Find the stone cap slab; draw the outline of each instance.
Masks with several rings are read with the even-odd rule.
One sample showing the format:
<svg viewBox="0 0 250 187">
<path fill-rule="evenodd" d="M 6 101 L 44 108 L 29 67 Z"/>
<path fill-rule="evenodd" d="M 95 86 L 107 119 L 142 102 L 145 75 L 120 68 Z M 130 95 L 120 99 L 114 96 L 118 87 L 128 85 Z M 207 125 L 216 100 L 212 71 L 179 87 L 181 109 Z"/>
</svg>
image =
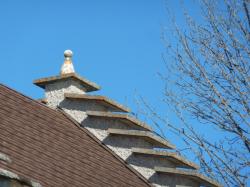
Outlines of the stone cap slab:
<svg viewBox="0 0 250 187">
<path fill-rule="evenodd" d="M 150 156 L 157 157 L 166 158 L 172 161 L 178 165 L 179 167 L 183 167 L 193 169 L 199 169 L 199 166 L 194 163 L 189 161 L 175 153 L 163 151 L 155 150 L 151 149 L 137 148 L 132 148 L 132 152 L 135 154 L 147 155 Z"/>
<path fill-rule="evenodd" d="M 127 130 L 113 129 L 109 128 L 108 131 L 109 134 L 113 135 L 130 136 L 141 138 L 142 138 L 151 143 L 155 146 L 160 148 L 164 148 L 173 149 L 176 147 L 164 139 L 159 136 L 158 136 L 153 133 L 149 131 L 131 130 Z"/>
<path fill-rule="evenodd" d="M 139 126 L 147 130 L 151 131 L 152 129 L 152 128 L 143 122 L 140 121 L 135 118 L 132 117 L 126 114 L 119 114 L 108 112 L 91 111 L 86 111 L 86 114 L 91 117 L 98 117 L 105 118 L 116 119 L 126 122 L 124 123 L 128 123 Z"/>
<path fill-rule="evenodd" d="M 71 99 L 86 100 L 93 101 L 97 102 L 106 107 L 118 112 L 130 112 L 130 109 L 106 97 L 102 96 L 94 95 L 80 94 L 68 93 L 64 93 L 65 98 Z"/>
<path fill-rule="evenodd" d="M 210 178 L 207 177 L 195 171 L 191 170 L 190 171 L 186 170 L 175 169 L 171 168 L 161 167 L 155 167 L 154 170 L 158 173 L 160 173 L 174 175 L 184 176 L 194 180 L 200 183 L 200 185 L 204 186 L 215 187 L 221 187 L 221 185 L 215 181 Z"/>
<path fill-rule="evenodd" d="M 75 73 L 67 73 L 69 74 L 58 75 L 60 76 L 55 76 L 44 78 L 38 79 L 33 81 L 34 84 L 42 88 L 45 88 L 45 85 L 50 84 L 55 82 L 60 81 L 67 79 L 73 79 L 79 82 L 85 88 L 87 92 L 99 90 L 101 88 L 97 84 L 90 81 L 82 77 Z"/>
</svg>

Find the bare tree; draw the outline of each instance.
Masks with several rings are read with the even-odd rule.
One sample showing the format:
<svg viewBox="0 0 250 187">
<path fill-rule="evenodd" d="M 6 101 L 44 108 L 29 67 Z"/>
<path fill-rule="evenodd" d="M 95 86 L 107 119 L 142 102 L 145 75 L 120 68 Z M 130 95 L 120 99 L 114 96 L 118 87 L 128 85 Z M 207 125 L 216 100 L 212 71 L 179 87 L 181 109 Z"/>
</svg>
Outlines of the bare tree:
<svg viewBox="0 0 250 187">
<path fill-rule="evenodd" d="M 173 124 L 167 116 L 161 116 L 145 102 L 144 103 L 153 121 L 158 127 L 163 123 L 169 129 L 180 137 L 185 143 L 188 150 L 193 152 L 200 163 L 202 172 L 218 180 L 226 186 L 249 186 L 250 164 L 250 65 L 250 2 L 246 0 L 227 0 L 223 1 L 203 0 L 200 3 L 203 17 L 197 21 L 184 10 L 185 20 L 187 24 L 187 29 L 182 29 L 172 19 L 173 32 L 165 32 L 163 37 L 167 50 L 164 60 L 166 65 L 166 72 L 160 74 L 166 85 L 164 92 L 164 101 L 175 113 L 181 123 L 180 125 Z M 174 44 L 168 39 L 174 35 L 175 37 Z M 200 128 L 193 125 L 198 123 Z"/>
</svg>

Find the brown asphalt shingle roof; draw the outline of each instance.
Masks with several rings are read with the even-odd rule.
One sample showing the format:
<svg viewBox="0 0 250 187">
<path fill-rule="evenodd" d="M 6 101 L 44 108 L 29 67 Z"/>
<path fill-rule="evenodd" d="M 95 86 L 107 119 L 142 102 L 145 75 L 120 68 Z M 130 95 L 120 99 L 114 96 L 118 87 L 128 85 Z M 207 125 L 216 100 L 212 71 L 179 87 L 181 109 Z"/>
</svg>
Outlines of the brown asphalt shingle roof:
<svg viewBox="0 0 250 187">
<path fill-rule="evenodd" d="M 141 186 L 151 186 L 148 182 L 116 156 L 106 147 L 91 135 L 87 130 L 82 128 L 76 123 L 69 118 L 62 112 L 51 109 L 44 105 L 0 84 L 0 152 L 5 154 L 11 159 L 12 163 L 6 163 L 0 162 L 0 168 L 8 170 L 21 175 L 38 182 L 43 186 L 63 187 L 80 186 Z"/>
</svg>

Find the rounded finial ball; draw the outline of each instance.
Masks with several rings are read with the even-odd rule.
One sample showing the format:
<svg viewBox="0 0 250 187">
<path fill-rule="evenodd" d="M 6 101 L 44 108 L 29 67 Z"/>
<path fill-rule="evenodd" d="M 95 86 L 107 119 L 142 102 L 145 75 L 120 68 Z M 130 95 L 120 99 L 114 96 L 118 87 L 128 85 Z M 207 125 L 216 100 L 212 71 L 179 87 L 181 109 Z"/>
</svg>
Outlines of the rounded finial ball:
<svg viewBox="0 0 250 187">
<path fill-rule="evenodd" d="M 73 53 L 71 50 L 65 50 L 64 52 L 64 56 L 67 57 L 72 57 Z"/>
</svg>

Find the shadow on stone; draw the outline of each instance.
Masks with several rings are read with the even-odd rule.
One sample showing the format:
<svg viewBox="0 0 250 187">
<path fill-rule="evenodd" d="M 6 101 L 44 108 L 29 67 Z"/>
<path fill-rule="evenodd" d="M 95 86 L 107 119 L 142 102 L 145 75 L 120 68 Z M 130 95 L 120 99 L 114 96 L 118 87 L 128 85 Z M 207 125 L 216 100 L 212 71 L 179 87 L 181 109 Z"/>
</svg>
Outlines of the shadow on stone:
<svg viewBox="0 0 250 187">
<path fill-rule="evenodd" d="M 167 160 L 164 158 L 158 157 L 154 157 L 150 155 L 145 155 L 135 154 L 133 153 L 128 157 L 126 161 L 129 163 L 133 164 L 133 165 L 145 167 L 154 169 L 152 168 L 159 166 L 164 167 L 175 168 L 175 165 L 171 162 Z"/>
<path fill-rule="evenodd" d="M 156 184 L 164 186 L 173 187 L 199 187 L 199 186 L 198 182 L 195 182 L 195 181 L 188 178 L 183 177 L 175 175 L 176 174 L 167 174 L 157 173 L 157 172 L 153 174 L 149 179 L 150 182 Z"/>
</svg>

